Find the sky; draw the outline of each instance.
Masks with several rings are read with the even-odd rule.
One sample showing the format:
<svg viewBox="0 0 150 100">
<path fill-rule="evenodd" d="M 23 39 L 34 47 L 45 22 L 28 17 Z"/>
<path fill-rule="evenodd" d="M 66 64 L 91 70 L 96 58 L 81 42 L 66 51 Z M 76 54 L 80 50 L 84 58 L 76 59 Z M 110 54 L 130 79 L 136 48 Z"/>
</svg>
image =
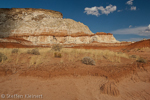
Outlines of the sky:
<svg viewBox="0 0 150 100">
<path fill-rule="evenodd" d="M 150 0 L 0 0 L 0 8 L 39 8 L 53 10 L 61 12 L 63 14 L 63 18 L 69 18 L 74 20 L 78 22 L 79 21 L 83 23 L 89 27 L 89 28 L 93 33 L 100 32 L 112 33 L 117 40 L 122 41 L 138 41 L 144 38 L 149 39 L 150 39 Z"/>
</svg>

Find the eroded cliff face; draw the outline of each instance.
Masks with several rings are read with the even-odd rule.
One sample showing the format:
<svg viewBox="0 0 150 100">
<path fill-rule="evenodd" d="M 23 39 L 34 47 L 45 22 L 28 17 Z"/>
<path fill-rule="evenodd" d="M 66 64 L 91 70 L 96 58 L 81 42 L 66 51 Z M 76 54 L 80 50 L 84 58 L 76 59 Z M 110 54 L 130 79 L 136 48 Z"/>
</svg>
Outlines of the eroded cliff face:
<svg viewBox="0 0 150 100">
<path fill-rule="evenodd" d="M 86 44 L 91 43 L 95 41 L 102 43 L 100 42 L 110 43 L 114 43 L 118 41 L 112 36 L 114 35 L 95 35 L 93 36 L 87 36 L 73 37 L 69 36 L 63 37 L 47 36 L 27 36 L 21 37 L 24 39 L 32 42 L 34 45 L 47 44 L 61 43 L 64 44 L 72 44 L 70 43 L 79 44 L 84 43 Z"/>
<path fill-rule="evenodd" d="M 17 37 L 22 38 L 26 40 L 30 41 L 35 45 L 42 44 L 61 43 L 67 44 L 72 43 L 78 44 L 83 43 L 90 43 L 94 41 L 101 42 L 117 42 L 115 38 L 114 38 L 112 34 L 96 34 L 92 33 L 88 27 L 89 26 L 84 25 L 83 23 L 77 22 L 71 19 L 63 19 L 63 17 L 62 13 L 56 11 L 50 10 L 39 9 L 25 8 L 18 8 L 6 9 L 2 8 L 1 10 L 0 8 L 0 36 L 1 38 L 8 37 Z"/>
</svg>

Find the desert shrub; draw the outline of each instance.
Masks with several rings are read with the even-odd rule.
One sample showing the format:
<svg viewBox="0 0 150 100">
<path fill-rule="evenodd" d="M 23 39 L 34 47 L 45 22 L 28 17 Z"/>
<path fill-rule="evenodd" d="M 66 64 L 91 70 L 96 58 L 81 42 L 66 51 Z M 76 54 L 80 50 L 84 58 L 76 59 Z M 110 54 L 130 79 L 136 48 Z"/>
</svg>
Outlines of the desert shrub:
<svg viewBox="0 0 150 100">
<path fill-rule="evenodd" d="M 53 45 L 51 50 L 58 51 L 60 51 L 62 49 L 62 45 L 58 44 L 54 44 L 56 45 Z"/>
<path fill-rule="evenodd" d="M 14 49 L 13 48 L 12 53 L 18 53 L 18 49 Z"/>
<path fill-rule="evenodd" d="M 117 52 L 117 54 L 123 54 L 123 52 Z"/>
<path fill-rule="evenodd" d="M 27 50 L 27 53 L 30 54 L 31 54 L 31 50 Z"/>
<path fill-rule="evenodd" d="M 82 59 L 82 63 L 89 65 L 95 65 L 95 61 L 91 58 L 89 57 L 85 57 Z"/>
<path fill-rule="evenodd" d="M 2 57 L 0 57 L 0 63 L 2 61 Z"/>
<path fill-rule="evenodd" d="M 60 52 L 55 52 L 54 55 L 54 57 L 61 58 L 62 56 Z"/>
<path fill-rule="evenodd" d="M 140 51 L 142 49 L 138 48 L 137 51 Z"/>
<path fill-rule="evenodd" d="M 31 49 L 33 50 L 28 50 L 27 53 L 29 54 L 40 55 L 40 53 L 38 49 Z"/>
<path fill-rule="evenodd" d="M 121 50 L 123 51 L 127 50 L 125 49 L 125 48 Z"/>
<path fill-rule="evenodd" d="M 5 54 L 0 53 L 0 63 L 3 59 L 3 61 L 7 60 L 7 56 L 3 55 Z"/>
<path fill-rule="evenodd" d="M 137 58 L 137 56 L 135 55 L 131 55 L 130 58 Z"/>
<path fill-rule="evenodd" d="M 147 62 L 144 58 L 140 58 L 136 61 L 142 63 L 147 63 Z"/>
<path fill-rule="evenodd" d="M 127 52 L 130 52 L 130 50 L 127 50 Z"/>
</svg>

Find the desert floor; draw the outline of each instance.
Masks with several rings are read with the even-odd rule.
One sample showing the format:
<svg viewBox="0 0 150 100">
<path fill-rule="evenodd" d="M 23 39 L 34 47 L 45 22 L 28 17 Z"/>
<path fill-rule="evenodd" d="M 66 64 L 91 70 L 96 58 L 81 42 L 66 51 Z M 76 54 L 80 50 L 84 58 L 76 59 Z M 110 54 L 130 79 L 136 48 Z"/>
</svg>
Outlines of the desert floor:
<svg viewBox="0 0 150 100">
<path fill-rule="evenodd" d="M 150 48 L 148 47 L 136 48 L 132 46 L 127 48 L 107 50 L 109 49 L 99 49 L 101 48 L 95 49 L 63 48 L 60 52 L 52 51 L 51 48 L 38 48 L 40 55 L 29 54 L 28 51 L 35 48 L 19 48 L 17 53 L 12 53 L 13 48 L 0 48 L 1 53 L 7 56 L 7 60 L 2 60 L 0 63 L 0 96 L 1 94 L 0 100 L 29 100 L 27 99 L 36 100 L 150 100 Z M 95 65 L 87 65 L 81 62 L 84 57 L 90 57 L 95 61 Z M 60 53 L 62 57 L 55 57 L 55 53 Z"/>
</svg>

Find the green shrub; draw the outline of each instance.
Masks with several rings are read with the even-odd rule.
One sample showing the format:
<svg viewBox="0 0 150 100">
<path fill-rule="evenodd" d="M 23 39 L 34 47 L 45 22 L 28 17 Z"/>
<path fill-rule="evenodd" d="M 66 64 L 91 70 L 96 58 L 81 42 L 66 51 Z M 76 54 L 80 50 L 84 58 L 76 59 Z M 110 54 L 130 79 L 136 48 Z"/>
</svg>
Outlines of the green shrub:
<svg viewBox="0 0 150 100">
<path fill-rule="evenodd" d="M 13 48 L 12 53 L 18 53 L 18 49 L 14 49 Z"/>
<path fill-rule="evenodd" d="M 60 52 L 55 52 L 54 55 L 54 57 L 61 58 L 62 56 Z"/>
<path fill-rule="evenodd" d="M 95 65 L 95 61 L 91 58 L 89 57 L 85 57 L 82 59 L 82 63 L 89 65 Z"/>
<path fill-rule="evenodd" d="M 62 49 L 62 45 L 58 44 L 54 44 L 56 45 L 53 45 L 51 50 L 58 51 L 60 51 Z"/>
<path fill-rule="evenodd" d="M 147 62 L 144 58 L 140 58 L 136 61 L 142 63 L 147 63 Z"/>
<path fill-rule="evenodd" d="M 3 61 L 7 60 L 7 56 L 3 55 L 5 54 L 0 53 L 0 63 L 3 59 Z"/>
<path fill-rule="evenodd" d="M 40 55 L 40 53 L 38 49 L 31 49 L 33 50 L 28 50 L 27 53 L 29 54 Z"/>
</svg>

